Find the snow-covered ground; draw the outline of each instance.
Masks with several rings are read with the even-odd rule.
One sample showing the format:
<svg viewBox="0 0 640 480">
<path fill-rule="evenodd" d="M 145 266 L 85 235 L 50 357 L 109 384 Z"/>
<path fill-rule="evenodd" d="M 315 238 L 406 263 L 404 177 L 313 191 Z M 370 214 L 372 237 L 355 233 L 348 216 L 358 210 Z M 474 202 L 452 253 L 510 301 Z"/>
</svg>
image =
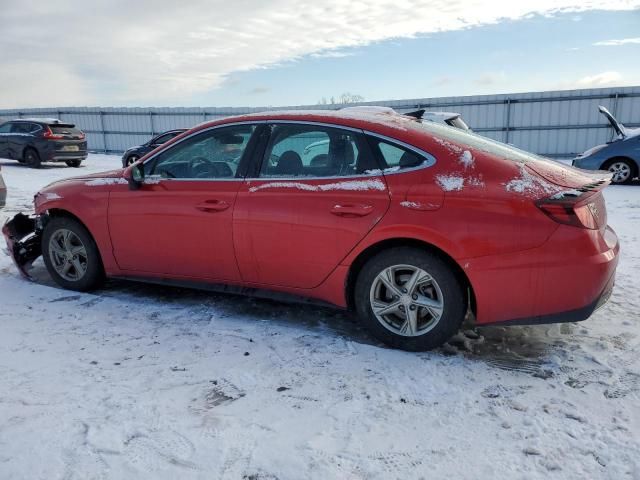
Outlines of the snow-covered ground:
<svg viewBox="0 0 640 480">
<path fill-rule="evenodd" d="M 22 279 L 5 253 L 0 253 L 0 479 L 87 479 L 100 478 L 358 479 L 362 478 L 549 479 L 640 478 L 640 272 L 640 185 L 606 189 L 610 223 L 620 235 L 622 250 L 616 288 L 610 302 L 585 323 L 565 325 L 479 329 L 480 339 L 470 331 L 439 351 L 417 354 L 388 349 L 374 342 L 347 314 L 326 309 L 116 281 L 90 295 L 62 290 L 51 283 L 40 260 L 35 266 L 36 283 Z M 5 159 L 0 161 L 9 192 L 7 208 L 0 211 L 0 221 L 20 210 L 30 209 L 34 192 L 54 179 L 119 167 L 119 157 L 92 155 L 80 170 L 55 165 L 36 171 Z"/>
</svg>

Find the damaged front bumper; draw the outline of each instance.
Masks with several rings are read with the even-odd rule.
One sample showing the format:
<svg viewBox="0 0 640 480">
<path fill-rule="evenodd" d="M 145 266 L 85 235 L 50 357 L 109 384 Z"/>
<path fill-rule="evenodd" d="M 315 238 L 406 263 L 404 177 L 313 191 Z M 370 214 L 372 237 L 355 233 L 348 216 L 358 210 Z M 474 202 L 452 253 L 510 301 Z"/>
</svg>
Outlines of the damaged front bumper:
<svg viewBox="0 0 640 480">
<path fill-rule="evenodd" d="M 26 278 L 31 279 L 28 270 L 36 259 L 42 254 L 41 245 L 42 230 L 41 217 L 29 216 L 19 213 L 10 220 L 6 222 L 2 229 L 7 245 L 9 254 L 20 271 Z"/>
</svg>

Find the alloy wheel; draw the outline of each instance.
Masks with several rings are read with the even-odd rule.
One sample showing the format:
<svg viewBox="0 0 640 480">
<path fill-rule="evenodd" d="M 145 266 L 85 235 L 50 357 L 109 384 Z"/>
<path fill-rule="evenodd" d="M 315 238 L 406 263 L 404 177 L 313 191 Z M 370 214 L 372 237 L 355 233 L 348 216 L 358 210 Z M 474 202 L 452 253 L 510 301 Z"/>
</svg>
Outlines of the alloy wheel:
<svg viewBox="0 0 640 480">
<path fill-rule="evenodd" d="M 628 180 L 631 174 L 631 169 L 629 165 L 625 162 L 620 161 L 614 163 L 609 166 L 608 171 L 613 173 L 613 177 L 612 179 L 614 183 L 622 183 Z"/>
<path fill-rule="evenodd" d="M 49 243 L 49 255 L 53 266 L 55 270 L 64 280 L 71 281 L 78 281 L 86 274 L 88 263 L 86 248 L 78 236 L 70 230 L 66 229 L 58 229 L 51 237 Z"/>
<path fill-rule="evenodd" d="M 128 157 L 127 162 L 127 166 L 133 165 L 139 158 L 139 157 L 135 155 L 131 155 L 133 156 Z"/>
<path fill-rule="evenodd" d="M 403 336 L 418 336 L 427 333 L 437 325 L 444 311 L 444 298 L 438 282 L 426 271 L 412 265 L 395 265 L 385 269 L 377 275 L 372 284 L 370 291 L 370 302 L 371 308 L 378 322 L 391 332 Z"/>
</svg>

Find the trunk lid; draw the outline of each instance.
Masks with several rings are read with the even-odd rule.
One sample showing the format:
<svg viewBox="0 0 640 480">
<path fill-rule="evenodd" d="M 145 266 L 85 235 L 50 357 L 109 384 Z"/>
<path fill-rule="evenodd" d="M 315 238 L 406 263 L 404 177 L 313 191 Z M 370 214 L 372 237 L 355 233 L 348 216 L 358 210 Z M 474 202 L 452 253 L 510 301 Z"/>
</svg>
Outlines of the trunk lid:
<svg viewBox="0 0 640 480">
<path fill-rule="evenodd" d="M 609 182 L 612 175 L 607 172 L 590 171 L 580 169 L 551 160 L 540 158 L 531 159 L 525 163 L 525 167 L 545 180 L 558 186 L 573 189 L 578 189 L 584 186 L 599 182 L 604 184 Z"/>
</svg>

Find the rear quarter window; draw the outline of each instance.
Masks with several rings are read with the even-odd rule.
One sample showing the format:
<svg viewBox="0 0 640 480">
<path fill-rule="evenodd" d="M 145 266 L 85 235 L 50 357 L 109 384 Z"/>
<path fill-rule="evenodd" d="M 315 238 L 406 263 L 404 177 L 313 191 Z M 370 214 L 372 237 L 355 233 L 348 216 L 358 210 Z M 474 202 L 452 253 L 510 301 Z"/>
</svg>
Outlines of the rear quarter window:
<svg viewBox="0 0 640 480">
<path fill-rule="evenodd" d="M 375 137 L 369 136 L 368 138 L 373 150 L 377 153 L 382 162 L 384 169 L 391 169 L 396 170 L 408 168 L 413 168 L 421 166 L 426 166 L 435 162 L 432 156 L 422 155 L 415 151 L 406 147 Z"/>
</svg>

